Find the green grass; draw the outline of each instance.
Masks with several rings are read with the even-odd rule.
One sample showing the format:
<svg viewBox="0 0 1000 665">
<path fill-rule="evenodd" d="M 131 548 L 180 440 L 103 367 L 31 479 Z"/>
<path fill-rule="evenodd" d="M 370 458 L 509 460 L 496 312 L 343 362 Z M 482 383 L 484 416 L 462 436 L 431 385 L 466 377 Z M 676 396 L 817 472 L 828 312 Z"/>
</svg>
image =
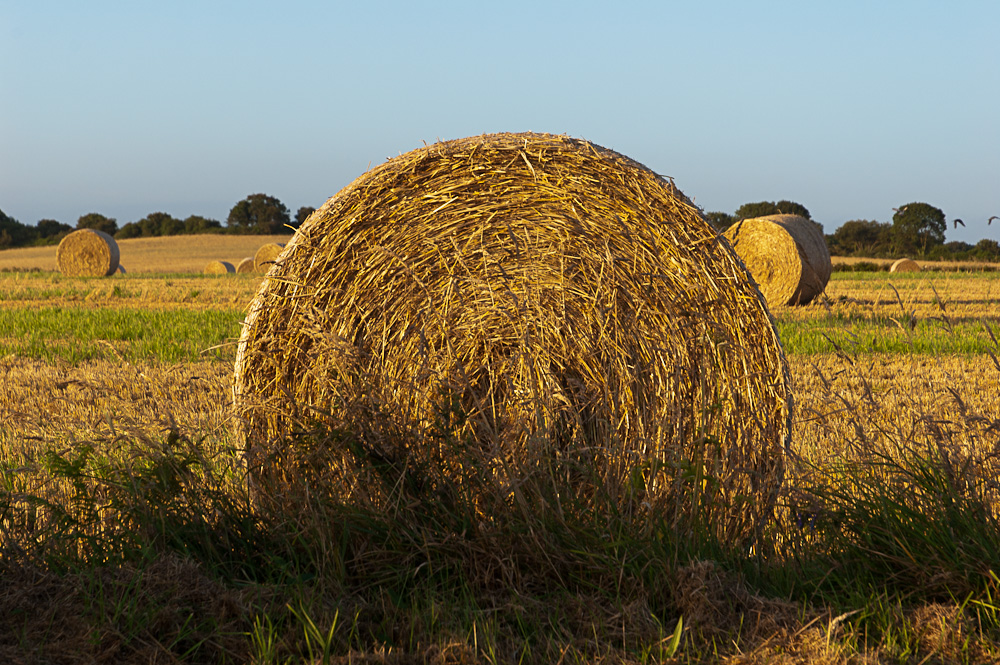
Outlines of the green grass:
<svg viewBox="0 0 1000 665">
<path fill-rule="evenodd" d="M 240 335 L 240 323 L 246 315 L 243 309 L 153 310 L 134 307 L 115 308 L 111 307 L 93 308 L 81 306 L 6 309 L 0 313 L 0 356 L 10 354 L 50 361 L 58 359 L 73 363 L 92 358 L 154 359 L 166 362 L 183 362 L 209 358 L 233 359 L 235 351 L 234 341 Z"/>
<path fill-rule="evenodd" d="M 34 308 L 8 308 L 0 313 L 0 355 L 10 354 L 49 361 L 57 359 L 73 362 L 94 358 L 154 359 L 166 362 L 179 362 L 204 359 L 207 349 L 232 342 L 238 338 L 245 310 L 237 307 L 190 309 L 149 310 L 137 305 L 93 308 L 73 303 L 61 306 Z M 919 355 L 957 354 L 971 355 L 995 352 L 995 346 L 983 322 L 964 320 L 951 323 L 938 319 L 914 319 L 887 317 L 855 317 L 837 314 L 806 320 L 777 320 L 776 325 L 786 352 L 792 355 L 831 353 L 840 348 L 854 353 L 877 354 L 911 353 Z M 232 359 L 235 349 L 230 345 L 208 352 L 212 358 Z"/>
<path fill-rule="evenodd" d="M 776 320 L 776 326 L 787 354 L 804 355 L 836 352 L 838 346 L 853 353 L 874 354 L 915 354 L 928 356 L 946 354 L 976 355 L 993 351 L 995 347 L 984 324 L 979 321 L 965 321 L 947 324 L 943 321 L 930 319 L 918 320 L 901 317 L 895 319 L 886 317 L 867 320 L 833 316 L 807 320 Z"/>
</svg>

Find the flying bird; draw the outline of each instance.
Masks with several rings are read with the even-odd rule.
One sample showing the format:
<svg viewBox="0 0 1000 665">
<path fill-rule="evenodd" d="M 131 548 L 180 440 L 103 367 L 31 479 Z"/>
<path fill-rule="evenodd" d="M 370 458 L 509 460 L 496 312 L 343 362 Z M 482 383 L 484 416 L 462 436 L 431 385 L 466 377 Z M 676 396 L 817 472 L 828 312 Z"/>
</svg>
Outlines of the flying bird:
<svg viewBox="0 0 1000 665">
<path fill-rule="evenodd" d="M 965 224 L 962 219 L 956 218 L 953 220 L 954 226 L 955 229 L 959 225 L 965 227 Z"/>
<path fill-rule="evenodd" d="M 1000 219 L 1000 217 L 996 216 L 991 216 L 988 220 L 988 225 L 992 225 L 991 224 L 994 219 Z"/>
</svg>

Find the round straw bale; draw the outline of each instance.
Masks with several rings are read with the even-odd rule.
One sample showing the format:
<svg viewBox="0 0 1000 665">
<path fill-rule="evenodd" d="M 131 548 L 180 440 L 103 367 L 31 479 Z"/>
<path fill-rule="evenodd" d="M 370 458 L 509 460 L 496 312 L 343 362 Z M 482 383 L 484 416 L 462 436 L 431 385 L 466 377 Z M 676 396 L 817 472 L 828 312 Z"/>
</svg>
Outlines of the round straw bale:
<svg viewBox="0 0 1000 665">
<path fill-rule="evenodd" d="M 99 230 L 86 228 L 74 231 L 65 236 L 59 244 L 56 253 L 57 266 L 61 273 L 68 276 L 110 276 L 117 270 L 120 258 L 119 248 L 113 237 Z"/>
<path fill-rule="evenodd" d="M 254 259 L 254 263 L 255 271 L 259 273 L 267 273 L 285 248 L 285 244 L 281 243 L 269 243 L 260 247 L 255 254 Z"/>
<path fill-rule="evenodd" d="M 920 265 L 914 260 L 907 258 L 901 258 L 894 262 L 890 267 L 890 272 L 911 272 L 920 271 L 921 269 Z"/>
<path fill-rule="evenodd" d="M 236 273 L 250 273 L 255 272 L 255 266 L 254 257 L 245 257 L 237 264 L 236 269 Z"/>
<path fill-rule="evenodd" d="M 215 275 L 233 273 L 236 271 L 232 263 L 225 261 L 212 261 L 206 265 L 203 271 L 204 274 L 211 274 Z"/>
<path fill-rule="evenodd" d="M 805 305 L 825 289 L 832 272 L 832 262 L 825 240 L 818 226 L 809 220 L 797 215 L 780 214 L 739 221 L 724 232 L 725 237 L 729 240 L 759 286 L 769 306 Z"/>
<path fill-rule="evenodd" d="M 233 389 L 237 431 L 258 500 L 286 501 L 296 486 L 323 487 L 334 497 L 371 506 L 394 506 L 393 492 L 413 490 L 461 497 L 485 523 L 516 507 L 532 482 L 566 483 L 557 491 L 615 501 L 617 514 L 665 518 L 680 529 L 698 516 L 727 538 L 751 537 L 770 513 L 783 475 L 791 405 L 787 364 L 765 302 L 738 257 L 673 183 L 618 153 L 581 140 L 545 134 L 494 134 L 433 144 L 396 157 L 363 175 L 335 195 L 303 224 L 258 289 L 239 340 Z"/>
</svg>

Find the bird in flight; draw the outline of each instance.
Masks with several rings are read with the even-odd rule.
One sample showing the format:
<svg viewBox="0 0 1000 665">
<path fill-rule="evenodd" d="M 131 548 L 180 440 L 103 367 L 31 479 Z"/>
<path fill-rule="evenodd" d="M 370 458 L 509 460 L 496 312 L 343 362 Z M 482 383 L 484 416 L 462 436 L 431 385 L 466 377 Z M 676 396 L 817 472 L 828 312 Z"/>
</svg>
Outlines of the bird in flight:
<svg viewBox="0 0 1000 665">
<path fill-rule="evenodd" d="M 994 219 L 1000 219 L 1000 217 L 996 216 L 991 216 L 988 220 L 988 225 L 992 225 L 991 224 Z"/>
<path fill-rule="evenodd" d="M 954 227 L 955 229 L 959 225 L 965 227 L 965 225 L 964 221 L 958 218 L 953 219 Z"/>
</svg>

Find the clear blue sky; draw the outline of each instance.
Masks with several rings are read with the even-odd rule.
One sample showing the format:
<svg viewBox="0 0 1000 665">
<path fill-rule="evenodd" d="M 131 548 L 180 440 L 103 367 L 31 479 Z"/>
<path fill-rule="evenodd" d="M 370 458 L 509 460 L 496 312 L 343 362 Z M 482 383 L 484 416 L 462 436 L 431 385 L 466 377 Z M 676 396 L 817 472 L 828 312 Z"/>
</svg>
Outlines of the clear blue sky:
<svg viewBox="0 0 1000 665">
<path fill-rule="evenodd" d="M 986 218 L 1000 212 L 1000 3 L 995 0 L 721 2 L 547 2 L 540 0 L 493 2 L 338 2 L 90 1 L 0 0 L 0 210 L 27 224 L 49 217 L 73 225 L 83 213 L 100 212 L 123 224 L 159 210 L 180 218 L 197 214 L 224 221 L 234 203 L 254 192 L 276 195 L 293 213 L 301 206 L 317 206 L 372 165 L 428 142 L 496 131 L 543 131 L 580 137 L 619 151 L 668 176 L 704 210 L 731 212 L 747 201 L 789 199 L 804 204 L 829 233 L 848 219 L 891 220 L 892 208 L 911 201 L 929 202 L 947 213 L 949 240 L 1000 239 L 1000 222 L 987 227 Z M 968 228 L 952 230 L 954 217 L 963 218 Z"/>
</svg>

